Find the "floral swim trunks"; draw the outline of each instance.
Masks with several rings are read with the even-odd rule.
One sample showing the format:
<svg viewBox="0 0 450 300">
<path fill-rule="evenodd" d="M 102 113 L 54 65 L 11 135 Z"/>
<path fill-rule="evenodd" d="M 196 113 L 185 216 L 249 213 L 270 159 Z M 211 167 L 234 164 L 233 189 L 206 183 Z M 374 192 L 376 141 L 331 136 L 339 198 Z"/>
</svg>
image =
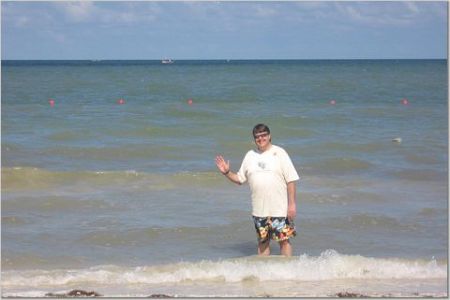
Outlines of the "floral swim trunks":
<svg viewBox="0 0 450 300">
<path fill-rule="evenodd" d="M 270 239 L 274 240 L 278 242 L 283 241 L 296 236 L 296 232 L 294 222 L 285 217 L 257 217 L 253 216 L 253 220 L 254 222 L 258 240 L 258 242 L 264 243 Z"/>
</svg>

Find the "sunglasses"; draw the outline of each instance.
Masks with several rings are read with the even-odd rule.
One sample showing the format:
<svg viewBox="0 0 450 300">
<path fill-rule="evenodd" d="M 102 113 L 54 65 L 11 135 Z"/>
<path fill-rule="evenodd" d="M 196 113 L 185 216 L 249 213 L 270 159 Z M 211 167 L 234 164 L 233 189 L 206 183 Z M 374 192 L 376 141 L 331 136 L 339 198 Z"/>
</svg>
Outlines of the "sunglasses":
<svg viewBox="0 0 450 300">
<path fill-rule="evenodd" d="M 254 135 L 254 139 L 257 140 L 259 138 L 264 138 L 268 136 L 270 134 L 266 132 L 256 135 Z"/>
</svg>

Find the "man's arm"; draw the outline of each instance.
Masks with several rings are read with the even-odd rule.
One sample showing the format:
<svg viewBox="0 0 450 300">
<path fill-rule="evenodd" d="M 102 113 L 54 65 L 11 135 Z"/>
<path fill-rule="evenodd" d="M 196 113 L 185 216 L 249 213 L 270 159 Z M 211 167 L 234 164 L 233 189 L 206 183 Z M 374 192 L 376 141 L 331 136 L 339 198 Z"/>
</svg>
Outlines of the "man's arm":
<svg viewBox="0 0 450 300">
<path fill-rule="evenodd" d="M 226 174 L 224 174 L 230 181 L 239 185 L 243 184 L 239 181 L 239 178 L 237 174 L 232 172 L 233 171 L 231 171 Z"/>
<path fill-rule="evenodd" d="M 216 164 L 216 165 L 221 173 L 228 178 L 231 182 L 241 185 L 238 175 L 230 170 L 230 165 L 229 160 L 227 161 L 220 155 L 218 155 L 215 160 Z"/>
<path fill-rule="evenodd" d="M 292 181 L 287 184 L 288 202 L 288 207 L 287 216 L 289 220 L 294 220 L 296 215 L 296 181 Z"/>
</svg>

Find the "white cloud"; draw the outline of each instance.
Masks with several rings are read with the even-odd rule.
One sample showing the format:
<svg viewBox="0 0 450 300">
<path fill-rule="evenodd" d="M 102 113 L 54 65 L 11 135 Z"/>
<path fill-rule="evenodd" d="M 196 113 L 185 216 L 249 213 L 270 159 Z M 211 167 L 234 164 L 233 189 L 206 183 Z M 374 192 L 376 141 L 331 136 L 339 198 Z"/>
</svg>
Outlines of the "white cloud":
<svg viewBox="0 0 450 300">
<path fill-rule="evenodd" d="M 25 27 L 28 23 L 29 25 L 30 19 L 26 16 L 19 16 L 19 17 L 15 19 L 15 22 L 16 26 L 21 27 Z"/>
<path fill-rule="evenodd" d="M 155 21 L 157 17 L 161 12 L 161 10 L 158 3 L 150 2 L 120 2 L 115 5 L 110 6 L 108 5 L 103 5 L 100 3 L 96 10 L 97 21 L 98 20 L 103 23 L 117 24 L 118 25 L 122 24 L 145 23 Z"/>
<path fill-rule="evenodd" d="M 116 1 L 109 2 L 97 1 L 78 1 L 74 2 L 52 2 L 53 6 L 64 14 L 69 22 L 76 23 L 97 23 L 103 26 L 112 26 L 137 23 L 143 23 L 155 20 L 157 15 L 160 14 L 161 10 L 157 2 L 138 2 Z"/>
<path fill-rule="evenodd" d="M 234 32 L 247 28 L 251 29 L 256 27 L 267 28 L 279 21 L 291 25 L 310 24 L 335 28 L 364 26 L 371 27 L 407 26 L 421 22 L 431 22 L 437 19 L 445 23 L 447 15 L 445 11 L 446 3 L 442 2 L 345 2 L 341 1 L 293 2 L 208 2 L 196 1 L 174 2 L 120 1 L 105 2 L 101 1 L 82 1 L 60 2 L 12 2 L 2 3 L 2 25 L 7 26 L 41 28 L 61 26 L 65 23 L 90 23 L 94 26 L 107 27 L 142 24 L 147 25 L 151 23 L 183 25 L 184 23 L 208 26 L 209 30 Z"/>
<path fill-rule="evenodd" d="M 416 4 L 417 3 L 411 2 L 404 2 L 404 4 L 409 11 L 415 14 L 418 14 L 420 11 Z"/>
<path fill-rule="evenodd" d="M 6 2 L 2 2 L 1 5 L 1 12 L 2 26 L 24 27 L 30 23 L 30 18 L 27 11 L 24 11 L 14 5 L 14 3 Z"/>
<path fill-rule="evenodd" d="M 62 44 L 60 43 L 65 43 L 67 40 L 66 36 L 63 33 L 59 32 L 56 30 L 48 29 L 50 30 L 45 30 L 45 35 L 49 38 L 56 42 Z"/>
<path fill-rule="evenodd" d="M 255 12 L 256 16 L 263 17 L 273 17 L 277 15 L 278 15 L 278 10 L 273 7 L 261 4 L 260 4 L 255 7 Z"/>
<path fill-rule="evenodd" d="M 392 26 L 409 26 L 436 19 L 436 17 L 440 17 L 438 11 L 441 10 L 445 10 L 445 2 L 413 2 L 399 1 L 397 2 L 335 2 L 334 5 L 337 11 L 342 19 L 347 18 L 347 21 L 353 22 L 364 25 L 377 27 Z"/>
<path fill-rule="evenodd" d="M 95 11 L 95 7 L 93 3 L 89 1 L 78 1 L 76 2 L 57 2 L 54 4 L 60 5 L 68 17 L 73 21 L 79 22 L 83 21 L 88 20 Z"/>
</svg>

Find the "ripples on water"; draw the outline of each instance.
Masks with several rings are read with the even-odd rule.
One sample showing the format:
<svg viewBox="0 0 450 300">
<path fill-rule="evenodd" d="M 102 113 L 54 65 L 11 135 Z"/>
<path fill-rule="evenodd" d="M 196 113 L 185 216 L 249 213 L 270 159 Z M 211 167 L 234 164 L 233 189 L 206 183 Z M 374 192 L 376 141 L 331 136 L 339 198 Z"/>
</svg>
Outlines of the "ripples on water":
<svg viewBox="0 0 450 300">
<path fill-rule="evenodd" d="M 236 187 L 225 180 L 215 169 L 214 158 L 219 152 L 229 159 L 233 170 L 237 170 L 245 152 L 254 146 L 251 135 L 251 128 L 258 122 L 267 123 L 272 131 L 273 142 L 287 149 L 302 178 L 298 186 L 298 236 L 293 241 L 294 253 L 319 256 L 327 249 L 334 249 L 346 255 L 408 259 L 444 259 L 447 255 L 448 119 L 446 61 L 324 61 L 213 63 L 186 62 L 167 67 L 152 63 L 65 63 L 57 64 L 3 63 L 2 74 L 2 268 L 8 270 L 86 268 L 99 265 L 140 266 L 206 259 L 212 260 L 254 255 L 256 244 L 250 216 L 250 198 L 248 187 Z M 48 106 L 48 98 L 55 98 L 55 107 Z M 402 98 L 408 98 L 410 105 L 401 105 Z M 119 98 L 125 98 L 125 105 L 116 104 Z M 331 99 L 337 100 L 335 105 L 328 104 Z M 186 99 L 194 99 L 191 106 Z"/>
</svg>

